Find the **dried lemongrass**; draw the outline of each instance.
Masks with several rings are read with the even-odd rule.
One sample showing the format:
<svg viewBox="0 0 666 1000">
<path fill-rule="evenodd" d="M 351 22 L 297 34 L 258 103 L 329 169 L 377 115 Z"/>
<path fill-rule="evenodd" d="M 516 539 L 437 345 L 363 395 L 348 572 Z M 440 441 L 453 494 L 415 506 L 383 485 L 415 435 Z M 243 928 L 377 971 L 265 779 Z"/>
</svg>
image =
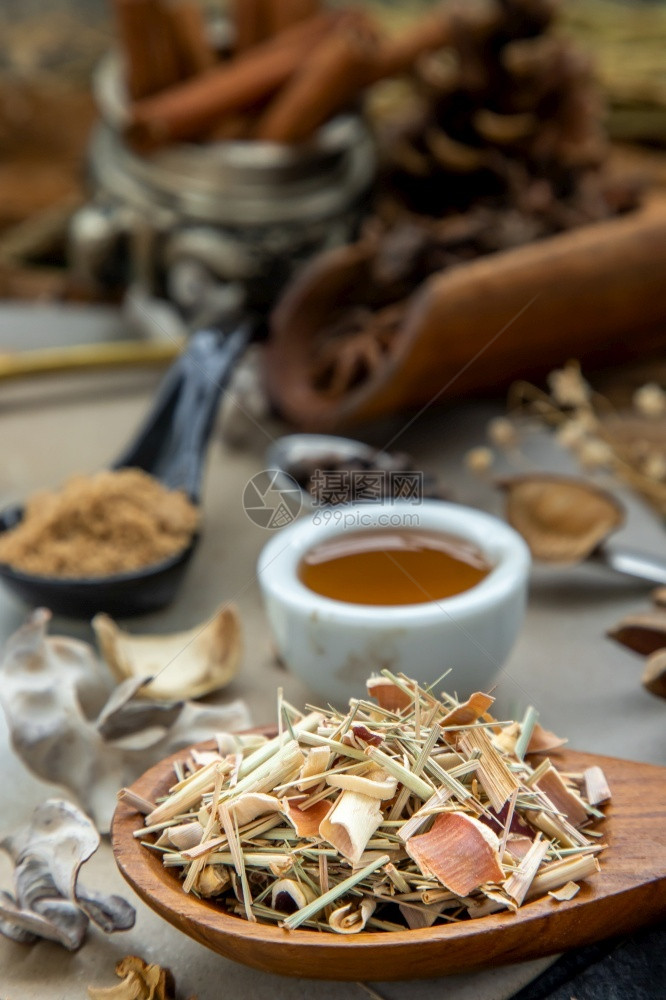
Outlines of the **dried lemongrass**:
<svg viewBox="0 0 666 1000">
<path fill-rule="evenodd" d="M 563 740 L 539 726 L 533 708 L 518 723 L 497 722 L 489 713 L 493 698 L 479 691 L 462 701 L 443 693 L 439 699 L 408 677 L 386 671 L 367 686 L 378 700 L 353 699 L 346 714 L 327 708 L 302 716 L 280 696 L 279 709 L 284 724 L 278 736 L 260 745 L 218 737 L 219 753 L 190 753 L 177 765 L 174 785 L 145 817 L 144 838 L 152 837 L 166 867 L 181 874 L 184 889 L 218 901 L 234 914 L 294 929 L 301 926 L 343 934 L 422 927 L 516 909 L 525 901 L 587 878 L 599 868 L 595 857 L 604 847 L 587 836 L 591 822 L 602 815 L 592 801 L 602 794 L 599 775 L 560 774 L 547 757 L 534 767 L 528 760 L 532 746 L 560 746 Z"/>
<path fill-rule="evenodd" d="M 331 929 L 340 934 L 356 934 L 363 930 L 376 908 L 376 901 L 364 897 L 359 906 L 349 903 L 337 908 L 330 914 L 328 922 Z"/>
<path fill-rule="evenodd" d="M 562 813 L 573 826 L 579 827 L 588 819 L 588 812 L 578 796 L 567 787 L 560 775 L 551 765 L 540 779 L 535 783 L 537 788 L 545 794 L 558 811 Z"/>
<path fill-rule="evenodd" d="M 311 747 L 306 756 L 299 775 L 298 790 L 305 791 L 317 784 L 322 780 L 322 776 L 327 769 L 331 756 L 331 751 L 327 746 Z"/>
<path fill-rule="evenodd" d="M 573 881 L 569 881 L 565 885 L 558 889 L 549 891 L 548 895 L 559 902 L 572 900 L 577 895 L 580 890 L 580 885 Z"/>
<path fill-rule="evenodd" d="M 556 564 L 575 564 L 587 558 L 601 542 L 623 525 L 624 510 L 611 494 L 583 480 L 544 474 L 533 474 L 506 479 L 499 484 L 506 491 L 506 514 L 508 522 L 524 537 L 535 559 Z"/>
<path fill-rule="evenodd" d="M 390 799 L 394 796 L 397 786 L 397 777 L 386 774 L 381 768 L 377 768 L 365 776 L 353 774 L 335 774 L 327 777 L 326 784 L 331 787 L 354 792 L 380 800 Z"/>
<path fill-rule="evenodd" d="M 521 784 L 516 777 L 506 766 L 500 754 L 494 747 L 488 734 L 481 728 L 463 733 L 460 738 L 460 743 L 468 753 L 480 751 L 481 755 L 479 759 L 478 777 L 495 811 L 500 811 L 514 792 Z"/>
<path fill-rule="evenodd" d="M 517 868 L 504 883 L 504 890 L 513 900 L 520 907 L 548 850 L 549 844 L 538 836 L 534 841 Z"/>
<path fill-rule="evenodd" d="M 276 797 L 263 793 L 244 793 L 230 803 L 229 808 L 238 826 L 244 826 L 253 820 L 268 813 L 278 813 L 281 808 L 280 802 Z"/>
<path fill-rule="evenodd" d="M 290 914 L 304 907 L 315 898 L 315 893 L 312 888 L 293 879 L 281 878 L 273 884 L 271 892 L 271 904 L 273 909 L 286 914 Z"/>
<path fill-rule="evenodd" d="M 320 823 L 319 834 L 336 848 L 342 856 L 354 864 L 359 862 L 372 836 L 381 824 L 383 817 L 379 804 L 380 798 L 348 790 L 343 791 L 329 815 Z"/>
<path fill-rule="evenodd" d="M 601 767 L 596 765 L 586 769 L 583 773 L 583 778 L 586 798 L 590 805 L 595 807 L 609 801 L 611 797 L 610 789 L 603 771 Z"/>
</svg>

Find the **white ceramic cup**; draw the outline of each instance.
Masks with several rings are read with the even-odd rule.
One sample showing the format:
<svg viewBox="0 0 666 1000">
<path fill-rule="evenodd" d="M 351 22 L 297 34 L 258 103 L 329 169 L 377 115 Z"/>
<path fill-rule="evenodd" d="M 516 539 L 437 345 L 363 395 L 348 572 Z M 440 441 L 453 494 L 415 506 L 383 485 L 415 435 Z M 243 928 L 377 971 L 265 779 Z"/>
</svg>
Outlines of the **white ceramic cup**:
<svg viewBox="0 0 666 1000">
<path fill-rule="evenodd" d="M 434 683 L 449 667 L 453 670 L 445 685 L 463 698 L 475 690 L 486 690 L 493 685 L 514 643 L 523 620 L 530 566 L 529 550 L 521 537 L 505 523 L 479 510 L 439 501 L 424 501 L 415 506 L 407 502 L 349 505 L 319 510 L 280 530 L 264 547 L 258 560 L 258 577 L 277 650 L 286 667 L 332 704 L 344 704 L 349 697 L 364 696 L 366 678 L 384 668 L 403 672 L 423 684 Z M 404 527 L 444 533 L 475 543 L 494 568 L 479 584 L 456 596 L 422 604 L 382 606 L 353 604 L 327 598 L 310 590 L 299 580 L 298 569 L 302 557 L 314 546 L 341 533 Z"/>
</svg>

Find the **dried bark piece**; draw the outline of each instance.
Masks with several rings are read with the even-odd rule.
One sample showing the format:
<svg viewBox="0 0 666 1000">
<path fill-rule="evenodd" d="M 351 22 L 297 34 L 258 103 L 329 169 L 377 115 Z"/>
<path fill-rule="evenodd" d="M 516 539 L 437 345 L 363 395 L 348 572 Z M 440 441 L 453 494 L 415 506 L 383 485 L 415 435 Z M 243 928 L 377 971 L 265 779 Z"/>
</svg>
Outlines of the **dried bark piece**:
<svg viewBox="0 0 666 1000">
<path fill-rule="evenodd" d="M 661 649 L 654 653 L 648 658 L 642 677 L 642 683 L 647 690 L 660 697 L 666 698 L 666 649 Z"/>
<path fill-rule="evenodd" d="M 564 745 L 568 742 L 567 738 L 562 738 L 558 736 L 553 732 L 546 729 L 536 722 L 533 729 L 526 751 L 527 755 L 532 754 L 552 752 Z"/>
<path fill-rule="evenodd" d="M 175 985 L 171 971 L 154 964 L 149 964 L 137 956 L 127 956 L 116 963 L 115 972 L 122 982 L 110 988 L 88 986 L 88 994 L 91 1000 L 175 1000 Z"/>
<path fill-rule="evenodd" d="M 525 138 L 534 132 L 538 123 L 534 114 L 527 112 L 512 114 L 500 114 L 487 108 L 481 108 L 473 115 L 473 122 L 476 129 L 483 138 L 492 143 L 499 145 L 513 144 Z"/>
<path fill-rule="evenodd" d="M 91 820 L 72 804 L 63 800 L 49 799 L 36 808 L 29 823 L 0 841 L 0 849 L 6 852 L 13 862 L 14 897 L 5 892 L 0 895 L 0 931 L 15 940 L 33 940 L 42 938 L 53 941 L 72 951 L 77 950 L 83 943 L 90 919 L 108 933 L 131 928 L 134 923 L 135 911 L 122 897 L 104 895 L 84 888 L 78 884 L 79 869 L 98 849 L 100 837 Z"/>
<path fill-rule="evenodd" d="M 536 559 L 555 564 L 575 564 L 587 558 L 601 542 L 623 525 L 625 515 L 623 507 L 612 495 L 582 480 L 548 475 L 529 475 L 510 478 L 498 484 L 506 493 L 506 515 L 509 522 L 524 538 Z"/>
<path fill-rule="evenodd" d="M 472 724 L 485 715 L 494 702 L 495 698 L 482 692 L 474 692 L 466 701 L 448 713 L 440 722 L 440 727 L 445 728 L 451 726 L 463 726 Z M 445 734 L 447 739 L 457 738 L 458 734 Z"/>
<path fill-rule="evenodd" d="M 204 898 L 211 898 L 221 894 L 229 887 L 231 879 L 228 871 L 221 866 L 215 865 L 206 865 L 199 873 L 195 881 L 195 887 L 197 892 Z"/>
<path fill-rule="evenodd" d="M 503 881 L 504 875 L 499 856 L 499 840 L 491 830 L 470 816 L 458 812 L 439 814 L 430 832 L 410 838 L 404 847 L 426 877 L 433 876 L 458 896 L 465 896 L 486 882 L 497 883 Z"/>
<path fill-rule="evenodd" d="M 283 812 L 296 831 L 299 836 L 307 838 L 318 838 L 320 825 L 331 809 L 331 801 L 321 801 L 315 803 L 307 809 L 301 809 L 294 800 L 284 799 L 282 803 Z"/>
<path fill-rule="evenodd" d="M 382 822 L 383 816 L 379 803 L 380 799 L 356 792 L 347 790 L 343 791 L 329 815 L 322 820 L 318 833 L 354 865 L 359 863 L 369 841 Z"/>
<path fill-rule="evenodd" d="M 532 845 L 533 841 L 530 837 L 514 834 L 509 834 L 506 845 L 506 851 L 513 857 L 520 861 L 524 860 Z"/>
<path fill-rule="evenodd" d="M 389 711 L 398 712 L 405 708 L 410 707 L 413 703 L 413 697 L 407 693 L 387 678 L 381 677 L 372 677 L 367 680 L 366 687 L 369 696 L 375 699 L 381 707 Z"/>
<path fill-rule="evenodd" d="M 581 826 L 588 818 L 588 812 L 579 797 L 567 787 L 557 770 L 550 766 L 543 776 L 535 783 L 537 788 L 545 794 L 558 811 L 564 814 L 569 822 L 576 827 Z"/>
<path fill-rule="evenodd" d="M 211 619 L 188 630 L 167 635 L 134 635 L 124 632 L 107 614 L 98 614 L 92 622 L 101 652 L 116 678 L 120 681 L 130 677 L 154 677 L 143 692 L 146 697 L 173 701 L 198 698 L 225 687 L 237 673 L 242 653 L 242 635 L 240 618 L 236 605 L 223 605 Z"/>
<path fill-rule="evenodd" d="M 627 616 L 607 632 L 608 637 L 638 653 L 648 656 L 666 647 L 666 611 L 657 610 L 644 613 Z"/>
</svg>

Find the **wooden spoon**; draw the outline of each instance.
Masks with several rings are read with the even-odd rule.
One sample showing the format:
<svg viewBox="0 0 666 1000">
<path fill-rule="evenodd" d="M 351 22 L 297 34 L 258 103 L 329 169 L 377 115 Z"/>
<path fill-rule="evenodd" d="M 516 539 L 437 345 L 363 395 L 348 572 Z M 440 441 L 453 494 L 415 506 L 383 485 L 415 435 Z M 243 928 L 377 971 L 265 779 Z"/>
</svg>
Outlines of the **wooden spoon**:
<svg viewBox="0 0 666 1000">
<path fill-rule="evenodd" d="M 185 894 L 176 874 L 164 868 L 160 856 L 142 846 L 132 834 L 142 828 L 143 818 L 122 802 L 116 809 L 111 834 L 115 857 L 121 873 L 141 898 L 153 909 L 179 929 L 219 954 L 264 971 L 306 978 L 361 981 L 427 978 L 537 958 L 636 930 L 666 916 L 666 768 L 569 751 L 557 751 L 558 766 L 563 770 L 579 772 L 597 763 L 604 769 L 613 798 L 599 827 L 609 848 L 601 854 L 601 871 L 582 886 L 574 900 L 559 903 L 548 897 L 524 905 L 516 914 L 502 913 L 464 922 L 397 932 L 364 932 L 351 937 L 306 930 L 288 932 L 276 926 L 253 923 L 226 913 L 217 903 Z M 173 780 L 173 762 L 185 759 L 191 751 L 184 750 L 152 767 L 132 787 L 133 792 L 152 801 L 166 793 Z M 215 749 L 212 740 L 200 749 Z"/>
</svg>

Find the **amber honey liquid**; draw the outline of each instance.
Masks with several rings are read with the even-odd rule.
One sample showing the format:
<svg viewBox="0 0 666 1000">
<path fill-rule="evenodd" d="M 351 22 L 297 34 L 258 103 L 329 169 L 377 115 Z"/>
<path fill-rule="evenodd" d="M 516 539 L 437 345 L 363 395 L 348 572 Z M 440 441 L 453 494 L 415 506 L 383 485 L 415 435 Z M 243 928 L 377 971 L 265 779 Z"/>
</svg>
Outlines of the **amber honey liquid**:
<svg viewBox="0 0 666 1000">
<path fill-rule="evenodd" d="M 348 603 L 367 605 L 404 605 L 425 603 L 454 596 L 470 589 L 483 580 L 492 568 L 479 549 L 471 543 L 451 535 L 414 529 L 380 529 L 372 531 L 342 534 L 323 542 L 309 550 L 300 562 L 299 577 L 306 587 L 323 596 Z"/>
</svg>

